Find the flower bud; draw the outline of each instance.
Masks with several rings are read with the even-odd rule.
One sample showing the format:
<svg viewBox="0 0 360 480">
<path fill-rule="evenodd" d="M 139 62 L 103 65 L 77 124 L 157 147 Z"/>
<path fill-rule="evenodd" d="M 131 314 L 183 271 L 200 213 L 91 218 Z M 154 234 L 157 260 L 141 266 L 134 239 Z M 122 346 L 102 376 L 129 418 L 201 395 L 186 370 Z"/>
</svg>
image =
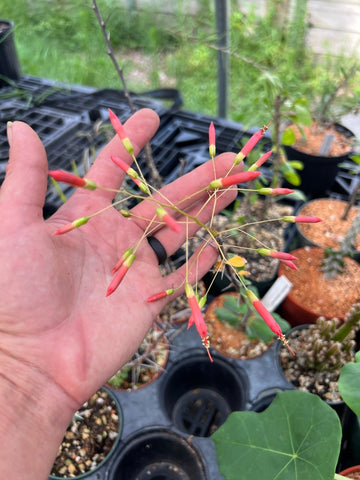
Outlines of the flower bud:
<svg viewBox="0 0 360 480">
<path fill-rule="evenodd" d="M 215 128 L 213 123 L 212 121 L 209 127 L 209 153 L 211 158 L 214 158 L 216 154 L 216 147 L 215 143 L 216 137 Z"/>
<path fill-rule="evenodd" d="M 283 221 L 291 223 L 317 223 L 322 221 L 322 219 L 318 217 L 308 216 L 286 216 L 282 217 L 282 219 Z"/>
<path fill-rule="evenodd" d="M 244 172 L 241 172 L 237 174 L 222 178 L 214 180 L 209 184 L 209 188 L 214 189 L 221 188 L 225 188 L 236 184 L 243 183 L 254 180 L 256 178 L 261 174 L 261 172 L 248 171 Z"/>
<path fill-rule="evenodd" d="M 128 153 L 132 155 L 134 154 L 134 149 L 132 144 L 126 133 L 126 132 L 122 124 L 116 115 L 110 110 L 112 109 L 108 109 L 110 121 L 114 129 L 121 140 L 123 145 Z"/>
</svg>

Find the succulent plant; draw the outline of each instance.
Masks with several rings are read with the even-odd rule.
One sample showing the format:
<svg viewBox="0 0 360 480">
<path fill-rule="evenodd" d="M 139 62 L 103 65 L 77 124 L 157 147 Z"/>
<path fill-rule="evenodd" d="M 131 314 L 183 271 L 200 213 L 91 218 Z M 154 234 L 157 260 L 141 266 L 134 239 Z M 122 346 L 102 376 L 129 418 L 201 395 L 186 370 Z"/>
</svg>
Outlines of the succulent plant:
<svg viewBox="0 0 360 480">
<path fill-rule="evenodd" d="M 322 263 L 322 270 L 326 278 L 335 278 L 339 274 L 343 273 L 345 265 L 344 258 L 345 256 L 352 257 L 354 253 L 354 246 L 356 242 L 357 236 L 360 231 L 360 210 L 359 208 L 358 213 L 340 245 L 340 249 L 336 250 L 332 248 L 325 249 L 324 255 L 324 259 Z"/>
<path fill-rule="evenodd" d="M 223 307 L 215 309 L 215 312 L 218 319 L 235 328 L 242 326 L 248 338 L 251 339 L 257 338 L 265 342 L 270 342 L 274 339 L 274 334 L 256 311 L 253 310 L 250 303 L 246 297 L 240 294 L 239 296 L 229 295 L 224 296 Z M 276 313 L 271 313 L 280 326 L 282 331 L 285 332 L 289 330 L 289 324 Z M 251 289 L 258 295 L 257 289 L 252 286 Z"/>
<path fill-rule="evenodd" d="M 356 328 L 360 321 L 360 302 L 353 305 L 345 317 L 343 322 L 336 318 L 328 320 L 323 317 L 317 319 L 316 324 L 310 325 L 307 331 L 304 349 L 301 353 L 301 360 L 298 357 L 298 361 L 302 361 L 308 368 L 317 371 L 334 371 L 339 369 L 347 362 L 352 360 L 355 343 L 355 338 Z"/>
</svg>

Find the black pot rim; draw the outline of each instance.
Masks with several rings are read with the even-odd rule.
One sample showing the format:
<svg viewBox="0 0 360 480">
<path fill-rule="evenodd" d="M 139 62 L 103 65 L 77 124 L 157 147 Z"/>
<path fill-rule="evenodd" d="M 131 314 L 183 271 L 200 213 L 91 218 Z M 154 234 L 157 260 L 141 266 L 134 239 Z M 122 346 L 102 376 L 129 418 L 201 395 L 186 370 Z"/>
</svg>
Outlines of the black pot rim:
<svg viewBox="0 0 360 480">
<path fill-rule="evenodd" d="M 8 29 L 7 29 L 2 32 L 0 30 L 0 38 L 5 35 L 9 33 L 9 31 L 11 32 L 14 28 L 14 22 L 10 20 L 0 18 L 0 25 L 3 24 L 8 25 Z"/>
<path fill-rule="evenodd" d="M 121 406 L 119 401 L 114 393 L 106 386 L 102 386 L 99 390 L 103 390 L 106 391 L 114 402 L 115 403 L 119 418 L 119 431 L 117 436 L 111 449 L 103 460 L 93 469 L 89 471 L 75 477 L 71 477 L 77 480 L 83 479 L 92 475 L 98 471 L 108 462 L 115 452 L 120 442 L 123 428 L 123 415 Z M 49 475 L 49 480 L 66 480 L 67 477 L 60 477 L 52 475 Z"/>
<path fill-rule="evenodd" d="M 153 425 L 141 428 L 135 431 L 129 436 L 125 440 L 118 454 L 112 463 L 109 468 L 108 475 L 109 480 L 114 480 L 116 479 L 115 475 L 120 464 L 138 443 L 140 440 L 154 437 L 161 436 L 173 439 L 173 440 L 181 443 L 194 458 L 205 480 L 206 477 L 206 466 L 196 447 L 194 447 L 193 443 L 188 440 L 188 436 L 165 426 Z M 167 459 L 167 461 L 171 461 L 171 459 Z"/>
<path fill-rule="evenodd" d="M 320 162 L 324 160 L 329 161 L 333 163 L 339 163 L 350 156 L 352 153 L 352 149 L 347 153 L 341 155 L 335 156 L 318 155 L 310 154 L 306 153 L 292 145 L 283 145 L 286 151 L 291 152 L 298 152 L 302 156 L 304 156 L 311 160 L 315 162 Z M 336 130 L 340 131 L 350 138 L 355 138 L 355 134 L 348 128 L 338 123 L 332 123 Z"/>
</svg>

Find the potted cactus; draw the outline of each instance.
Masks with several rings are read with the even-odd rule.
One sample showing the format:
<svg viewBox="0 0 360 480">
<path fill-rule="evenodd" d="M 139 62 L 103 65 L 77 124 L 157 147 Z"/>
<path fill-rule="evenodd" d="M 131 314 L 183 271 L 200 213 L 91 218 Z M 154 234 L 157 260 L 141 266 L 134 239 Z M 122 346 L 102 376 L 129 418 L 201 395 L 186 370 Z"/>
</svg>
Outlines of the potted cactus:
<svg viewBox="0 0 360 480">
<path fill-rule="evenodd" d="M 286 349 L 280 349 L 279 354 L 280 365 L 288 381 L 298 389 L 317 394 L 325 401 L 332 403 L 342 402 L 337 386 L 338 380 L 342 366 L 354 359 L 355 337 L 360 321 L 360 303 L 352 306 L 342 322 L 336 318 L 328 320 L 323 317 L 318 318 L 315 324 L 298 326 L 291 330 L 287 336 L 289 342 L 296 355 L 288 355 Z"/>
<path fill-rule="evenodd" d="M 167 362 L 169 351 L 169 344 L 166 338 L 164 330 L 156 327 L 152 327 L 147 335 L 130 361 L 123 366 L 108 380 L 108 387 L 116 389 L 129 391 L 137 389 L 148 384 L 157 378 L 163 371 Z"/>
</svg>

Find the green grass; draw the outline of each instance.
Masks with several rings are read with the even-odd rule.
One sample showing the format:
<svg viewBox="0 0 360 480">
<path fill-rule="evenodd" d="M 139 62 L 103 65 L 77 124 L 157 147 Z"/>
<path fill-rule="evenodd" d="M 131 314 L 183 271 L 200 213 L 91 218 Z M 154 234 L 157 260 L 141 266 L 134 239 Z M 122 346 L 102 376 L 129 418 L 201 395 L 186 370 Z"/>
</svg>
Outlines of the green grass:
<svg viewBox="0 0 360 480">
<path fill-rule="evenodd" d="M 155 12 L 149 7 L 135 13 L 123 6 L 128 3 L 112 0 L 98 0 L 101 12 L 107 23 L 117 58 L 123 68 L 129 89 L 138 92 L 155 88 L 172 86 L 179 89 L 184 99 L 184 108 L 206 114 L 217 115 L 217 53 L 209 44 L 215 44 L 215 22 L 212 2 L 200 0 L 201 10 L 195 18 L 188 15 L 181 0 L 177 0 L 174 14 L 170 16 Z M 106 52 L 105 43 L 94 13 L 91 8 L 92 0 L 10 0 L 2 8 L 1 17 L 13 20 L 15 24 L 15 37 L 22 73 L 67 83 L 100 87 L 122 88 L 114 67 Z M 276 93 L 296 97 L 307 96 L 311 102 L 319 86 L 319 68 L 310 52 L 283 31 L 278 31 L 271 16 L 261 19 L 254 14 L 242 15 L 233 4 L 231 20 L 231 46 L 232 50 L 229 104 L 229 117 L 248 126 L 253 126 L 268 123 L 272 116 L 272 108 Z M 135 57 L 140 51 L 147 65 L 136 65 Z M 301 56 L 296 49 L 301 47 Z"/>
<path fill-rule="evenodd" d="M 14 0 L 3 6 L 1 14 L 3 18 L 11 19 L 15 24 L 15 37 L 22 73 L 73 84 L 93 86 L 100 88 L 106 87 L 121 88 L 121 84 L 114 67 L 106 51 L 105 43 L 94 13 L 82 0 Z M 125 75 L 134 80 L 128 81 L 128 87 L 132 90 L 139 91 L 168 86 L 159 80 L 161 76 L 157 71 L 158 55 L 163 56 L 167 75 L 177 76 L 175 86 L 179 88 L 185 85 L 191 92 L 187 97 L 186 108 L 202 111 L 204 104 L 207 113 L 215 113 L 214 105 L 216 95 L 215 70 L 209 68 L 210 72 L 207 76 L 212 85 L 211 105 L 204 93 L 209 89 L 204 85 L 200 88 L 204 92 L 201 96 L 201 101 L 193 96 L 193 85 L 189 85 L 189 67 L 185 68 L 187 77 L 180 79 L 184 74 L 184 54 L 178 53 L 184 48 L 186 53 L 188 47 L 182 36 L 175 33 L 180 22 L 184 20 L 183 13 L 178 11 L 177 16 L 171 17 L 169 29 L 169 18 L 164 19 L 148 10 L 136 15 L 118 7 L 118 2 L 99 0 L 99 6 L 104 18 L 108 18 L 108 28 L 118 61 L 124 69 Z M 149 80 L 145 84 L 135 79 L 131 73 L 135 67 L 128 54 L 129 50 L 141 50 L 143 54 L 152 58 L 152 68 L 146 73 Z M 200 74 L 204 66 L 200 67 L 197 59 L 195 76 L 199 82 L 204 77 Z M 185 30 L 193 28 L 189 21 L 181 35 L 187 36 Z M 196 58 L 191 50 L 189 55 Z"/>
</svg>

